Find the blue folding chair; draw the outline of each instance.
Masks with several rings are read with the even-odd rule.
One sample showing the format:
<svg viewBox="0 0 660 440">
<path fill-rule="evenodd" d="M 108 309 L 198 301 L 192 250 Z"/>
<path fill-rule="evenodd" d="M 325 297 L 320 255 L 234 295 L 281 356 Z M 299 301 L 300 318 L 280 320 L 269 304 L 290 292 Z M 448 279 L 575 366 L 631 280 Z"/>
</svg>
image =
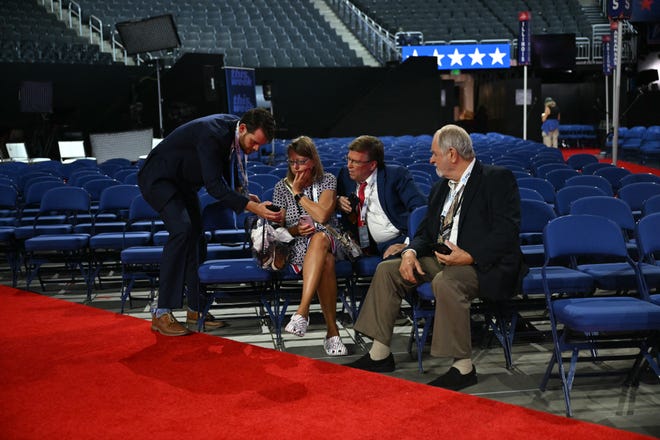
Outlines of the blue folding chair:
<svg viewBox="0 0 660 440">
<path fill-rule="evenodd" d="M 122 270 L 121 313 L 123 313 L 126 301 L 132 306 L 132 290 L 136 280 L 148 280 L 150 287 L 150 293 L 147 300 L 152 301 L 155 297 L 155 292 L 157 287 L 163 246 L 158 245 L 146 245 L 128 246 L 128 243 L 124 243 L 120 255 Z M 125 228 L 126 233 L 133 228 L 141 228 L 148 224 L 148 232 L 151 237 L 157 232 L 160 216 L 146 201 L 141 194 L 133 198 L 130 205 L 128 218 Z"/>
<path fill-rule="evenodd" d="M 615 167 L 614 165 L 610 163 L 598 162 L 597 163 L 593 163 L 584 165 L 582 168 L 582 174 L 585 175 L 590 175 L 594 174 L 597 170 L 604 168 L 610 168 Z"/>
<path fill-rule="evenodd" d="M 6 256 L 7 262 L 10 269 L 12 281 L 12 287 L 16 287 L 20 268 L 18 249 L 15 234 L 15 227 L 17 222 L 18 206 L 18 193 L 15 186 L 0 184 L 0 209 L 3 213 L 1 218 L 0 229 L 0 249 Z"/>
<path fill-rule="evenodd" d="M 653 213 L 660 212 L 660 195 L 658 195 L 649 197 L 643 204 L 642 207 L 642 217 Z"/>
<path fill-rule="evenodd" d="M 131 202 L 141 194 L 138 186 L 121 184 L 108 187 L 101 193 L 98 210 L 94 221 L 89 244 L 94 268 L 94 279 L 98 279 L 99 286 L 103 286 L 102 271 L 110 263 L 120 263 L 120 253 L 123 249 L 133 246 L 145 246 L 151 243 L 152 232 L 143 230 L 132 230 L 129 223 Z"/>
<path fill-rule="evenodd" d="M 593 163 L 598 163 L 598 158 L 591 154 L 582 153 L 578 153 L 571 156 L 567 158 L 566 163 L 571 167 L 576 170 L 581 171 L 584 166 Z"/>
<path fill-rule="evenodd" d="M 263 187 L 262 191 L 269 188 L 274 188 L 277 183 L 282 179 L 276 175 L 272 174 L 255 174 L 248 177 L 248 181 L 258 183 Z"/>
<path fill-rule="evenodd" d="M 541 178 L 546 178 L 548 172 L 553 171 L 559 169 L 568 169 L 573 170 L 568 165 L 562 162 L 552 162 L 548 163 L 544 163 L 533 168 L 532 170 L 534 175 Z"/>
<path fill-rule="evenodd" d="M 564 182 L 564 186 L 581 185 L 591 186 L 595 186 L 603 190 L 606 195 L 610 196 L 614 195 L 612 187 L 609 181 L 601 176 L 593 175 L 584 175 L 583 174 L 569 178 Z"/>
<path fill-rule="evenodd" d="M 649 214 L 641 219 L 636 226 L 636 235 L 640 256 L 638 263 L 643 274 L 646 275 L 650 271 L 646 266 L 642 266 L 643 263 L 654 265 L 660 267 L 660 234 L 657 232 L 660 231 L 660 212 Z M 646 278 L 645 280 L 649 289 L 654 289 L 656 293 L 649 296 L 650 301 L 656 304 L 660 305 L 660 284 L 656 281 Z"/>
<path fill-rule="evenodd" d="M 555 191 L 554 187 L 551 183 L 544 179 L 537 177 L 525 177 L 517 179 L 517 183 L 519 188 L 527 188 L 532 189 L 538 192 L 543 196 L 543 200 L 550 205 L 554 206 L 555 200 Z"/>
<path fill-rule="evenodd" d="M 558 191 L 555 196 L 555 209 L 558 215 L 565 215 L 569 214 L 571 204 L 576 200 L 583 197 L 594 196 L 606 196 L 605 192 L 599 188 L 594 186 L 576 185 L 571 186 L 566 186 Z"/>
<path fill-rule="evenodd" d="M 572 416 L 570 393 L 574 381 L 578 361 L 583 360 L 579 353 L 583 350 L 589 351 L 588 360 L 615 359 L 615 355 L 600 356 L 598 350 L 602 348 L 620 349 L 625 348 L 622 358 L 631 359 L 627 349 L 635 347 L 639 350 L 636 356 L 636 365 L 642 357 L 651 364 L 658 373 L 657 364 L 648 352 L 653 333 L 660 329 L 660 307 L 646 300 L 648 293 L 639 268 L 629 256 L 619 226 L 609 219 L 590 215 L 567 215 L 550 221 L 544 230 L 544 240 L 546 259 L 541 269 L 541 278 L 550 320 L 554 350 L 539 388 L 544 392 L 556 363 L 564 395 L 567 416 Z M 623 262 L 619 272 L 627 271 L 626 279 L 630 273 L 637 287 L 636 296 L 612 296 L 592 294 L 595 286 L 617 284 L 617 275 L 610 270 L 598 271 L 594 265 L 591 273 L 592 283 L 566 276 L 558 280 L 556 267 L 551 266 L 551 260 L 561 258 L 575 258 L 586 255 L 599 257 L 610 256 L 620 258 Z M 563 355 L 568 350 L 571 354 L 567 372 Z M 569 274 L 575 269 L 565 268 L 560 270 Z M 615 373 L 609 369 L 602 374 Z M 616 338 L 607 337 L 615 334 Z M 628 370 L 629 375 L 634 371 Z"/>
<path fill-rule="evenodd" d="M 541 266 L 544 260 L 543 230 L 549 221 L 557 217 L 553 208 L 544 202 L 539 200 L 521 199 L 521 224 L 520 228 L 521 250 L 526 263 L 530 266 Z"/>
<path fill-rule="evenodd" d="M 61 263 L 57 269 L 69 271 L 71 283 L 76 281 L 75 270 L 79 270 L 87 289 L 87 300 L 91 301 L 92 286 L 93 282 L 91 278 L 91 260 L 88 246 L 90 234 L 84 233 L 73 233 L 73 228 L 77 221 L 78 215 L 83 214 L 91 218 L 89 194 L 83 188 L 68 186 L 62 186 L 53 188 L 45 192 L 41 200 L 39 211 L 35 217 L 33 236 L 24 241 L 25 261 L 27 269 L 26 286 L 29 290 L 33 278 L 38 277 L 43 290 L 45 282 L 42 276 L 41 267 L 47 263 Z M 37 233 L 37 227 L 40 216 L 62 215 L 64 219 L 60 225 L 53 225 L 57 228 L 56 232 L 49 232 Z M 67 230 L 61 231 L 62 226 Z"/>
<path fill-rule="evenodd" d="M 595 171 L 593 174 L 602 176 L 608 180 L 612 186 L 614 193 L 616 194 L 621 186 L 621 179 L 626 176 L 632 174 L 630 171 L 624 168 L 616 167 L 604 167 Z"/>
<path fill-rule="evenodd" d="M 558 169 L 552 170 L 546 173 L 545 178 L 547 180 L 552 184 L 556 191 L 564 187 L 566 180 L 580 175 L 577 171 L 571 168 L 562 168 Z"/>
<path fill-rule="evenodd" d="M 643 182 L 648 182 L 660 184 L 660 176 L 654 174 L 646 173 L 634 173 L 623 177 L 620 181 L 621 187 L 625 186 L 632 183 Z"/>
<path fill-rule="evenodd" d="M 646 200 L 653 196 L 660 195 L 660 184 L 651 182 L 636 182 L 621 187 L 618 191 L 618 197 L 627 202 L 633 212 L 633 216 L 637 219 L 641 217 L 643 205 Z"/>
<path fill-rule="evenodd" d="M 435 297 L 431 287 L 431 283 L 423 283 L 416 288 L 411 294 L 407 295 L 405 299 L 411 306 L 411 312 L 412 328 L 408 343 L 408 352 L 412 355 L 413 343 L 415 346 L 419 372 L 423 374 L 423 350 L 434 321 L 435 313 Z M 410 214 L 408 224 L 408 232 L 410 237 L 414 237 L 421 221 L 425 216 L 429 207 L 425 205 L 417 208 Z M 423 327 L 419 327 L 422 322 L 424 323 Z"/>
</svg>

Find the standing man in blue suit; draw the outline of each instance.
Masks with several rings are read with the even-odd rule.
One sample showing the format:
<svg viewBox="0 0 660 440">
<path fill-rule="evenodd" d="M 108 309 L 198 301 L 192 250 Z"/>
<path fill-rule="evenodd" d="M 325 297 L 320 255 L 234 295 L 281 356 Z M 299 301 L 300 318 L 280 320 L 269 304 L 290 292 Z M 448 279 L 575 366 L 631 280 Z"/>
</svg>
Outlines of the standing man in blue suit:
<svg viewBox="0 0 660 440">
<path fill-rule="evenodd" d="M 206 246 L 203 235 L 198 191 L 204 186 L 209 194 L 237 213 L 246 210 L 271 221 L 281 222 L 281 214 L 266 209 L 269 202 L 260 203 L 257 197 L 247 193 L 246 157 L 272 139 L 274 134 L 274 119 L 268 111 L 259 108 L 249 110 L 241 117 L 225 114 L 215 114 L 191 121 L 177 128 L 151 151 L 138 175 L 138 183 L 145 199 L 160 215 L 169 234 L 161 259 L 158 304 L 152 315 L 152 330 L 167 336 L 179 336 L 189 334 L 189 330 L 178 322 L 172 314 L 172 309 L 182 307 L 184 287 L 187 287 L 188 323 L 195 323 L 203 306 L 200 302 L 198 267 L 205 254 Z M 206 328 L 217 328 L 224 324 L 209 315 L 206 319 Z"/>
<path fill-rule="evenodd" d="M 376 255 L 386 258 L 400 253 L 406 247 L 408 218 L 411 212 L 416 208 L 426 204 L 426 199 L 415 183 L 409 171 L 404 167 L 393 165 L 386 165 L 384 161 L 384 147 L 381 140 L 372 136 L 364 135 L 356 138 L 350 143 L 347 158 L 347 167 L 340 169 L 337 180 L 338 207 L 342 212 L 342 221 L 344 228 L 350 232 L 359 243 L 367 255 Z"/>
</svg>

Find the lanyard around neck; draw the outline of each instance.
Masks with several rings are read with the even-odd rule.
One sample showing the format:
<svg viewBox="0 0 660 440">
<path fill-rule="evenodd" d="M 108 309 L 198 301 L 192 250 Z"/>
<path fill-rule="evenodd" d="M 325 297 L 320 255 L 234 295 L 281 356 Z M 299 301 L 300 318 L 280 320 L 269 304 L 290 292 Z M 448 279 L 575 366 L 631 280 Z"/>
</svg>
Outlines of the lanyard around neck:
<svg viewBox="0 0 660 440">
<path fill-rule="evenodd" d="M 449 198 L 445 201 L 441 215 L 442 218 L 446 218 L 446 217 L 455 197 L 460 193 L 462 198 L 463 193 L 462 189 L 464 188 L 470 176 L 471 172 L 467 172 L 461 179 L 457 185 L 452 191 L 450 188 Z"/>
</svg>

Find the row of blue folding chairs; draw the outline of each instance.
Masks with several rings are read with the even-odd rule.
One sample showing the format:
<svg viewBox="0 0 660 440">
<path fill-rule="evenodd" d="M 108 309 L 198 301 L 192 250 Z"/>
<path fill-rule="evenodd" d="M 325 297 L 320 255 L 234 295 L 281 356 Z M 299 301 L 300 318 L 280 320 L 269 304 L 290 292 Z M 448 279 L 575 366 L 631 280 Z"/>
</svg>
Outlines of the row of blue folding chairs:
<svg viewBox="0 0 660 440">
<path fill-rule="evenodd" d="M 567 413 L 571 417 L 570 391 L 577 373 L 578 360 L 594 361 L 618 359 L 634 359 L 632 366 L 623 370 L 627 375 L 625 384 L 637 385 L 643 363 L 648 363 L 654 373 L 660 377 L 658 346 L 660 327 L 660 259 L 660 213 L 649 214 L 634 225 L 635 242 L 638 249 L 638 259 L 631 258 L 627 243 L 618 224 L 604 215 L 594 215 L 585 209 L 572 214 L 557 217 L 551 209 L 541 231 L 542 260 L 532 266 L 522 282 L 522 294 L 509 300 L 487 304 L 481 310 L 504 350 L 507 367 L 512 368 L 512 349 L 520 311 L 540 305 L 533 297 L 543 297 L 542 308 L 549 314 L 553 344 L 553 352 L 540 385 L 540 390 L 545 390 L 551 377 L 560 377 Z M 407 299 L 412 306 L 413 338 L 416 344 L 419 368 L 422 372 L 422 350 L 435 315 L 434 296 L 428 282 L 417 287 L 416 292 Z M 412 213 L 409 228 L 414 232 L 419 221 L 425 214 L 425 206 Z M 625 349 L 615 355 L 600 356 L 599 349 Z M 522 211 L 528 210 L 526 203 L 549 207 L 541 201 L 523 201 Z M 637 350 L 631 357 L 629 353 L 631 347 Z M 566 369 L 566 352 L 570 353 Z M 606 374 L 612 374 L 611 370 L 603 369 Z M 423 327 L 418 325 L 421 320 L 425 321 Z"/>
<path fill-rule="evenodd" d="M 535 177 L 522 177 L 517 179 L 521 197 L 541 200 L 553 206 L 559 215 L 568 213 L 571 204 L 576 198 L 600 195 L 614 197 L 614 194 L 608 182 L 593 176 L 579 176 L 569 178 L 560 188 L 555 188 L 550 181 Z M 660 183 L 648 182 L 634 182 L 621 187 L 617 192 L 616 197 L 626 202 L 630 207 L 636 218 L 641 216 L 646 201 L 654 196 L 660 194 Z"/>
</svg>

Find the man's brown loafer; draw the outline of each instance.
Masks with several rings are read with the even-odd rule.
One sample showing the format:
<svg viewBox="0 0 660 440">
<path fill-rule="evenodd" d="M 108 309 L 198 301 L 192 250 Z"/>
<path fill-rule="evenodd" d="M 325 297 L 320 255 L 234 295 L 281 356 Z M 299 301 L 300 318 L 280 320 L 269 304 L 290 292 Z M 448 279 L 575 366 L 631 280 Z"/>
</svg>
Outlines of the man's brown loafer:
<svg viewBox="0 0 660 440">
<path fill-rule="evenodd" d="M 154 315 L 152 318 L 152 322 L 151 329 L 160 333 L 166 336 L 182 336 L 186 335 L 191 334 L 191 331 L 184 326 L 175 319 L 171 312 L 170 313 L 166 313 L 157 319 Z"/>
<path fill-rule="evenodd" d="M 227 325 L 225 322 L 217 319 L 211 314 L 207 313 L 205 317 L 204 324 L 204 331 L 212 330 L 224 327 Z M 187 315 L 186 324 L 189 326 L 193 326 L 196 328 L 198 320 L 198 312 L 188 310 Z"/>
</svg>

